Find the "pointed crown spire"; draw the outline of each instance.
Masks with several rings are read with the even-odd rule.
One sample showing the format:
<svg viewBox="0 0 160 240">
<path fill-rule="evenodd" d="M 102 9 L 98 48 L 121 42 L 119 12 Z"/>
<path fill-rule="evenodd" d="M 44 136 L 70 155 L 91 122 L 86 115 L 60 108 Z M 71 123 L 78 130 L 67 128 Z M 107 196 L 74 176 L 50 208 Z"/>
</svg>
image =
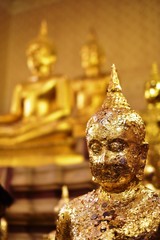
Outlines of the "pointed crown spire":
<svg viewBox="0 0 160 240">
<path fill-rule="evenodd" d="M 156 62 L 155 61 L 152 65 L 151 74 L 151 82 L 154 81 L 156 82 L 160 81 L 159 72 L 158 70 L 158 66 Z"/>
<path fill-rule="evenodd" d="M 44 19 L 41 23 L 39 34 L 39 37 L 46 37 L 48 34 L 48 27 L 46 19 L 45 21 Z"/>
<path fill-rule="evenodd" d="M 112 132 L 113 128 L 114 127 L 119 126 L 123 126 L 124 130 L 129 128 L 132 127 L 132 129 L 135 134 L 135 135 L 137 142 L 141 142 L 144 141 L 145 135 L 145 126 L 143 121 L 139 114 L 131 108 L 123 94 L 122 91 L 119 81 L 115 65 L 112 66 L 111 76 L 106 97 L 103 103 L 101 108 L 89 119 L 86 130 L 87 136 L 92 136 L 93 131 L 98 133 L 99 137 L 101 134 L 103 137 L 103 133 L 99 131 L 99 125 L 93 125 L 99 123 L 102 125 Z"/>
<path fill-rule="evenodd" d="M 27 52 L 29 52 L 33 50 L 35 48 L 40 47 L 40 48 L 44 47 L 48 49 L 56 55 L 55 52 L 55 50 L 53 42 L 49 37 L 48 34 L 48 27 L 46 19 L 45 21 L 44 19 L 41 23 L 39 33 L 37 37 L 31 41 L 28 45 Z"/>
<path fill-rule="evenodd" d="M 118 76 L 115 65 L 113 63 L 112 67 L 111 76 L 109 84 L 107 93 L 106 98 L 103 103 L 102 107 L 103 109 L 108 108 L 123 108 L 130 109 L 130 105 L 128 103 L 126 99 L 122 93 L 122 88 L 121 88 Z"/>
</svg>

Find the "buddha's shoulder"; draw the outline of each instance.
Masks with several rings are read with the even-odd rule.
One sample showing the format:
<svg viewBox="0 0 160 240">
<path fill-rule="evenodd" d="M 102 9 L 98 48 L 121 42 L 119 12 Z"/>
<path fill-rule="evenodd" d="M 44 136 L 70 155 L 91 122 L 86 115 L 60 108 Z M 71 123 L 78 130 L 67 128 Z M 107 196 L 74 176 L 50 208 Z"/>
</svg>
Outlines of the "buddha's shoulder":
<svg viewBox="0 0 160 240">
<path fill-rule="evenodd" d="M 97 195 L 96 190 L 92 190 L 94 191 L 89 192 L 86 194 L 80 196 L 73 199 L 61 209 L 61 212 L 70 212 L 75 211 L 79 209 L 83 209 L 85 207 L 86 209 L 86 206 L 91 206 L 96 200 L 98 196 Z"/>
<path fill-rule="evenodd" d="M 141 194 L 142 195 L 143 195 L 147 197 L 149 198 L 147 199 L 154 198 L 158 200 L 160 199 L 160 193 L 156 192 L 155 191 L 148 188 L 144 186 L 141 186 L 139 191 Z"/>
<path fill-rule="evenodd" d="M 97 197 L 98 197 L 96 190 L 93 190 L 85 194 L 71 200 L 70 203 L 72 205 L 74 205 L 80 202 L 83 203 L 91 202 Z"/>
<path fill-rule="evenodd" d="M 151 210 L 155 208 L 158 208 L 160 210 L 160 195 L 152 190 L 149 189 L 143 186 L 140 190 L 138 194 L 137 195 L 138 200 L 139 198 L 140 203 L 143 207 L 144 204 L 144 207 L 149 207 L 150 209 Z M 159 212 L 160 215 L 160 211 Z"/>
</svg>

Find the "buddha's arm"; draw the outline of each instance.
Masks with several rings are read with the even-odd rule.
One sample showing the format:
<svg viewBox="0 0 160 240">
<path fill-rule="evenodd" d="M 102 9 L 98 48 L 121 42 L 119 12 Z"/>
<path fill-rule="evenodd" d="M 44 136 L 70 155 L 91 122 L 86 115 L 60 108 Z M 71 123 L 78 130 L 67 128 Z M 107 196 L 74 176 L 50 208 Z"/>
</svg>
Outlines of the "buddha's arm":
<svg viewBox="0 0 160 240">
<path fill-rule="evenodd" d="M 71 236 L 70 232 L 71 226 L 70 218 L 68 212 L 62 211 L 61 211 L 59 215 L 58 221 L 57 222 L 56 233 L 55 240 L 71 240 Z"/>
<path fill-rule="evenodd" d="M 56 101 L 56 108 L 51 111 L 51 112 L 44 116 L 39 118 L 37 118 L 37 121 L 25 122 L 25 124 L 23 126 L 15 128 L 15 135 L 18 135 L 18 133 L 22 133 L 21 134 L 25 133 L 29 131 L 33 131 L 32 132 L 31 134 L 33 139 L 34 135 L 36 137 L 40 136 L 42 131 L 44 135 L 44 133 L 45 129 L 42 130 L 41 127 L 45 126 L 47 124 L 52 123 L 56 122 L 56 126 L 57 124 L 59 127 L 59 123 L 63 121 L 64 124 L 66 122 L 64 118 L 64 120 L 61 119 L 64 117 L 70 116 L 69 115 L 71 111 L 72 102 L 71 91 L 68 80 L 64 78 L 60 78 L 57 84 L 56 89 L 57 96 Z M 13 135 L 13 130 L 12 133 Z M 35 128 L 35 132 L 34 130 Z"/>
<path fill-rule="evenodd" d="M 7 124 L 15 122 L 19 120 L 22 116 L 22 112 L 21 99 L 21 95 L 22 87 L 21 85 L 17 85 L 14 91 L 12 100 L 10 112 L 9 114 L 1 115 L 0 118 L 0 124 Z"/>
<path fill-rule="evenodd" d="M 58 110 L 54 112 L 46 116 L 46 117 L 34 119 L 36 120 L 32 122 L 20 122 L 13 126 L 5 127 L 6 126 L 1 127 L 0 125 L 0 143 L 5 142 L 7 142 L 10 146 L 10 142 L 12 142 L 12 144 L 17 143 L 23 142 L 27 140 L 32 139 L 36 137 L 40 137 L 42 135 L 57 131 L 59 131 L 64 130 L 62 131 L 68 130 L 69 126 L 68 122 L 60 118 L 67 116 L 70 112 L 67 110 L 61 111 L 63 110 Z"/>
<path fill-rule="evenodd" d="M 22 84 L 21 86 L 20 84 L 16 86 L 13 93 L 11 105 L 11 114 L 22 115 L 22 93 L 23 89 Z"/>
<path fill-rule="evenodd" d="M 73 104 L 73 92 L 72 88 L 71 83 L 68 79 L 62 78 L 61 78 L 59 82 L 58 80 L 57 87 L 57 104 L 60 109 L 64 110 L 71 111 L 71 108 Z"/>
<path fill-rule="evenodd" d="M 55 132 L 65 132 L 71 129 L 67 121 L 63 120 L 60 121 L 56 120 L 65 115 L 61 111 L 57 111 L 57 112 L 50 115 L 45 119 L 42 119 L 45 121 L 39 121 L 39 124 L 36 124 L 36 122 L 34 122 L 34 126 L 32 125 L 24 125 L 22 129 L 21 127 L 21 134 L 17 134 L 14 139 L 8 138 L 7 141 L 8 144 L 19 143 L 24 142 L 30 139 L 33 139 L 39 137 L 44 136 L 47 134 L 49 134 Z M 1 142 L 5 139 L 0 139 L 0 144 Z M 15 133 L 16 135 L 16 130 Z"/>
<path fill-rule="evenodd" d="M 38 137 L 47 133 L 59 130 L 61 130 L 61 128 L 65 131 L 66 127 L 68 131 L 68 122 L 66 125 L 66 121 L 61 118 L 68 116 L 71 110 L 71 103 L 69 93 L 69 88 L 68 84 L 64 78 L 57 87 L 57 93 L 58 95 L 56 101 L 56 108 L 55 108 L 48 114 L 44 116 L 38 117 L 36 117 L 30 120 L 25 119 L 13 126 L 7 127 L 0 127 L 0 135 L 6 137 L 1 137 L 0 142 L 5 142 L 8 144 L 6 145 L 14 144 L 26 141 L 27 140 L 35 138 L 33 137 Z M 16 107 L 14 110 L 15 111 Z"/>
</svg>

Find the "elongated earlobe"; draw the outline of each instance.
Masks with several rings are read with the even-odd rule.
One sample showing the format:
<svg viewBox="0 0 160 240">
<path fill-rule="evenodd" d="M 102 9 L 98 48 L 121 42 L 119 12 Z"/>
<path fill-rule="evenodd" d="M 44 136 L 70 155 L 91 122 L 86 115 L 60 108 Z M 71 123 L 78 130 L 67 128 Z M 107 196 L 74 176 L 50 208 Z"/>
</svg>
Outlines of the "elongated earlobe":
<svg viewBox="0 0 160 240">
<path fill-rule="evenodd" d="M 146 162 L 147 155 L 149 146 L 148 147 L 148 143 L 143 143 L 140 148 L 140 158 L 139 167 L 138 171 L 136 175 L 137 179 L 139 179 L 139 181 L 143 180 L 144 173 L 144 169 Z"/>
<path fill-rule="evenodd" d="M 141 147 L 141 159 L 146 159 L 147 157 L 147 155 L 149 147 L 148 143 L 143 143 Z"/>
</svg>

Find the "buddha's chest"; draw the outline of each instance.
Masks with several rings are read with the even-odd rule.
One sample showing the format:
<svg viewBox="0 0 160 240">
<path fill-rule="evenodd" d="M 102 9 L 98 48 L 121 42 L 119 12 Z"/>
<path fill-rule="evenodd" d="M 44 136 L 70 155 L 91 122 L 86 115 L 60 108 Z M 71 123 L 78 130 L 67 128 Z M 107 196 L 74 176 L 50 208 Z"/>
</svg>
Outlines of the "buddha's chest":
<svg viewBox="0 0 160 240">
<path fill-rule="evenodd" d="M 91 211 L 89 207 L 85 212 L 83 209 L 75 212 L 72 220 L 72 233 L 73 239 L 78 240 L 94 240 L 92 239 L 99 240 L 111 240 L 140 239 L 150 239 L 150 236 L 152 236 L 158 227 L 158 222 L 156 222 L 156 215 L 154 220 L 154 214 L 147 209 L 145 209 L 142 205 L 136 206 L 132 203 L 126 206 L 119 205 L 119 207 L 114 207 L 107 205 L 105 202 L 99 205 L 95 205 Z"/>
</svg>

